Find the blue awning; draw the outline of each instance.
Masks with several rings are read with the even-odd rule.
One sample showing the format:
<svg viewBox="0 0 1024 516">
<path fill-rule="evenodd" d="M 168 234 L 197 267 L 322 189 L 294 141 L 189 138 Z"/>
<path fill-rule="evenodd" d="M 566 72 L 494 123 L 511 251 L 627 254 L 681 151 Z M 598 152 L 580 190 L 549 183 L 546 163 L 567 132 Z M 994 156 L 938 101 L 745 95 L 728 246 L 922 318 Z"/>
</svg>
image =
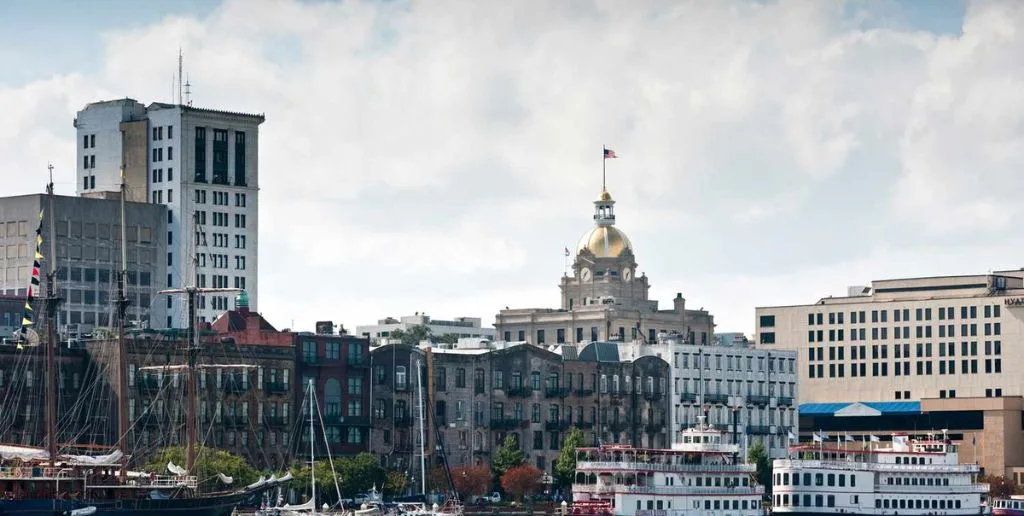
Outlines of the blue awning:
<svg viewBox="0 0 1024 516">
<path fill-rule="evenodd" d="M 835 403 L 804 403 L 799 406 L 799 414 L 806 416 L 849 416 L 908 415 L 921 413 L 921 401 L 889 401 L 887 402 L 857 402 Z M 846 413 L 839 415 L 841 411 Z"/>
</svg>

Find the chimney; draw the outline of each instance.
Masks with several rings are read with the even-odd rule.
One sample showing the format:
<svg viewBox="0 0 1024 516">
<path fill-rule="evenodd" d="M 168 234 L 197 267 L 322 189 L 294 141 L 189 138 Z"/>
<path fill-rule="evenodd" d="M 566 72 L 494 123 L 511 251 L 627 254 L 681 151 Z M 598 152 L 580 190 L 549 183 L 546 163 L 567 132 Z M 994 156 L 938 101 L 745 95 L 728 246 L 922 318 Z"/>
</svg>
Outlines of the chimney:
<svg viewBox="0 0 1024 516">
<path fill-rule="evenodd" d="M 681 293 L 677 293 L 677 294 L 673 301 L 674 305 L 674 310 L 678 313 L 683 313 L 685 310 L 685 300 Z"/>
</svg>

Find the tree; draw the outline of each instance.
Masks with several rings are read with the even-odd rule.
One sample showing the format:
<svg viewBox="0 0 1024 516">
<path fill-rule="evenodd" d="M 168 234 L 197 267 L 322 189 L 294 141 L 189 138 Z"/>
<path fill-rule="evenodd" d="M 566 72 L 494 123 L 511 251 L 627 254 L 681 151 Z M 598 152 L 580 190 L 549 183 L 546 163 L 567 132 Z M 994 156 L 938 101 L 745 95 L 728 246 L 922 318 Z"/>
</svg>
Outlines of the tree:
<svg viewBox="0 0 1024 516">
<path fill-rule="evenodd" d="M 491 486 L 493 481 L 493 477 L 489 468 L 485 465 L 477 465 L 473 466 L 463 466 L 455 468 L 452 472 L 453 481 L 457 492 L 464 501 L 474 496 L 481 496 L 487 493 Z"/>
<path fill-rule="evenodd" d="M 421 341 L 428 340 L 432 340 L 431 329 L 425 325 L 416 325 L 404 330 L 400 329 L 392 330 L 389 335 L 389 339 L 399 340 L 402 345 L 411 346 L 413 347 L 418 346 Z"/>
<path fill-rule="evenodd" d="M 291 469 L 293 479 L 290 484 L 291 488 L 297 490 L 302 501 L 309 500 L 310 475 L 315 472 L 316 490 L 316 497 L 318 505 L 325 503 L 332 504 L 337 501 L 337 494 L 338 490 L 335 484 L 335 475 L 328 460 L 322 460 L 314 463 L 314 468 L 312 471 L 309 465 L 296 466 Z M 335 461 L 335 472 L 339 463 Z M 341 479 L 338 479 L 340 487 Z"/>
<path fill-rule="evenodd" d="M 502 487 L 505 492 L 521 500 L 527 495 L 531 495 L 539 491 L 541 487 L 542 472 L 537 468 L 531 465 L 525 464 L 508 469 L 501 478 Z"/>
<path fill-rule="evenodd" d="M 386 478 L 383 489 L 384 493 L 394 496 L 402 495 L 405 491 L 407 486 L 407 478 L 405 472 L 394 470 L 386 472 Z"/>
<path fill-rule="evenodd" d="M 555 478 L 559 485 L 567 488 L 571 486 L 575 478 L 576 468 L 576 449 L 580 446 L 584 444 L 584 434 L 579 428 L 573 426 L 564 440 L 562 446 L 559 457 L 556 459 L 555 468 Z"/>
<path fill-rule="evenodd" d="M 436 466 L 429 472 L 427 480 L 431 490 L 435 492 L 440 492 L 445 493 L 450 491 L 447 474 L 443 466 Z"/>
<path fill-rule="evenodd" d="M 509 470 L 525 463 L 525 459 L 516 438 L 511 434 L 506 436 L 501 448 L 500 446 L 496 452 L 492 464 L 492 468 L 497 476 L 501 477 Z"/>
<path fill-rule="evenodd" d="M 748 451 L 748 462 L 756 464 L 756 468 L 757 482 L 765 488 L 765 494 L 771 494 L 772 471 L 772 467 L 763 443 L 759 441 L 755 441 L 750 447 Z"/>
<path fill-rule="evenodd" d="M 1012 495 L 1016 494 L 1017 490 L 1016 486 L 1009 480 L 1002 476 L 993 476 L 985 476 L 980 479 L 983 482 L 989 484 L 989 495 L 993 498 L 1007 498 Z"/>
<path fill-rule="evenodd" d="M 200 447 L 196 453 L 196 461 L 194 471 L 190 474 L 197 474 L 203 484 L 210 489 L 221 489 L 225 487 L 221 482 L 217 474 L 222 474 L 233 479 L 231 487 L 248 485 L 256 481 L 259 474 L 256 469 L 252 467 L 241 457 L 222 450 Z M 186 464 L 186 448 L 181 446 L 160 449 L 153 458 L 144 466 L 146 470 L 162 474 L 166 474 L 168 462 L 172 462 L 184 468 Z"/>
<path fill-rule="evenodd" d="M 443 343 L 452 344 L 457 344 L 459 339 L 459 335 L 448 333 L 450 334 L 439 335 L 441 336 L 431 335 L 430 337 L 430 341 L 435 344 Z"/>
<path fill-rule="evenodd" d="M 341 486 L 344 493 L 354 494 L 367 492 L 374 486 L 379 487 L 384 485 L 386 481 L 386 472 L 379 464 L 376 458 L 371 453 L 363 452 L 352 458 L 346 458 L 335 461 L 336 468 L 341 476 Z"/>
</svg>

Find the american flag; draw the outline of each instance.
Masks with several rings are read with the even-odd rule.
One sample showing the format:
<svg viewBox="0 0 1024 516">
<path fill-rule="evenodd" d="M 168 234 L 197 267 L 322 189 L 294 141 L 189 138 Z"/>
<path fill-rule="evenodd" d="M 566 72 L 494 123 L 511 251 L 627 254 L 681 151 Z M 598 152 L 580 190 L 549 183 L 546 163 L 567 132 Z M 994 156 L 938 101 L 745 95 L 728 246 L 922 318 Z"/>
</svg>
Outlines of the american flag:
<svg viewBox="0 0 1024 516">
<path fill-rule="evenodd" d="M 604 148 L 604 158 L 607 159 L 613 158 L 617 158 L 615 151 L 607 148 Z"/>
</svg>

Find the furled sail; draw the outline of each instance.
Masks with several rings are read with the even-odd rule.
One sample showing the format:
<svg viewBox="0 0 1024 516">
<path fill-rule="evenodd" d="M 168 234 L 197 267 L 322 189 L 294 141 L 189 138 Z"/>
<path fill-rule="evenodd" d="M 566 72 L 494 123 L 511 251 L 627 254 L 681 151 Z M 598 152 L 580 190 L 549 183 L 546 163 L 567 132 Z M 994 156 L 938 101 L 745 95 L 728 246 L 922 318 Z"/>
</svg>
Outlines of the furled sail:
<svg viewBox="0 0 1024 516">
<path fill-rule="evenodd" d="M 222 473 L 218 473 L 218 477 L 222 483 L 229 485 L 233 483 L 233 478 L 229 476 L 227 476 Z"/>
<path fill-rule="evenodd" d="M 120 450 L 116 450 L 106 455 L 99 456 L 77 455 L 65 455 L 64 458 L 72 463 L 82 465 L 112 465 L 117 464 L 124 454 Z"/>
<path fill-rule="evenodd" d="M 172 461 L 169 461 L 167 467 L 168 471 L 175 475 L 181 476 L 186 475 L 187 471 L 179 466 L 175 465 Z"/>
</svg>

